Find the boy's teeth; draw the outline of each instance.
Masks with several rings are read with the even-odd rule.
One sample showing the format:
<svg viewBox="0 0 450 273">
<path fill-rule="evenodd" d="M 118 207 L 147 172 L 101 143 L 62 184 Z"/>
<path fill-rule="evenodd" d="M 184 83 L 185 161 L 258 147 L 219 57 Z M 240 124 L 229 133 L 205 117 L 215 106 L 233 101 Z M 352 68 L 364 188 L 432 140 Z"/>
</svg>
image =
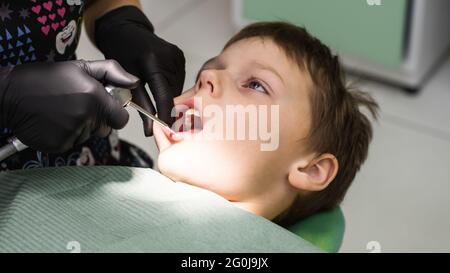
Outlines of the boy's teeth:
<svg viewBox="0 0 450 273">
<path fill-rule="evenodd" d="M 192 115 L 196 116 L 200 116 L 200 113 L 195 109 L 191 108 L 189 109 L 184 113 L 187 115 L 193 116 Z"/>
<path fill-rule="evenodd" d="M 194 129 L 201 129 L 202 127 L 200 115 L 199 111 L 195 110 L 197 109 L 189 109 L 185 112 L 185 116 L 184 120 L 183 129 L 184 131 L 188 131 Z"/>
</svg>

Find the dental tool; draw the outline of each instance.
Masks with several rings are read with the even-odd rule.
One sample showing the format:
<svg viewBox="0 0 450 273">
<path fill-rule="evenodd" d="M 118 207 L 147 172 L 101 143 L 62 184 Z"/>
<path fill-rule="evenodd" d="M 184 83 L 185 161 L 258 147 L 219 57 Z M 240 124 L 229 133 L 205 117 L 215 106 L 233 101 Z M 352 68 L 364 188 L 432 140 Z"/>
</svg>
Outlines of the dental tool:
<svg viewBox="0 0 450 273">
<path fill-rule="evenodd" d="M 109 85 L 105 86 L 105 88 L 108 93 L 121 103 L 124 108 L 129 106 L 148 117 L 163 127 L 163 129 L 168 130 L 172 134 L 176 134 L 165 122 L 161 120 L 157 117 L 133 102 L 132 101 L 132 95 L 129 89 L 120 88 Z M 23 143 L 15 136 L 10 139 L 10 143 L 7 144 L 0 148 L 0 162 L 4 160 L 12 155 L 16 153 L 24 150 L 29 147 Z"/>
<path fill-rule="evenodd" d="M 175 131 L 172 130 L 169 125 L 168 125 L 163 121 L 143 108 L 133 102 L 132 101 L 132 95 L 130 90 L 128 89 L 121 88 L 108 85 L 105 88 L 109 94 L 110 94 L 120 102 L 124 108 L 129 106 L 133 108 L 139 112 L 153 120 L 155 122 L 162 126 L 164 129 L 168 130 L 171 134 L 175 134 Z"/>
<path fill-rule="evenodd" d="M 9 143 L 0 148 L 0 162 L 12 155 L 20 151 L 24 150 L 29 147 L 27 146 L 20 141 L 17 137 L 13 137 Z"/>
</svg>

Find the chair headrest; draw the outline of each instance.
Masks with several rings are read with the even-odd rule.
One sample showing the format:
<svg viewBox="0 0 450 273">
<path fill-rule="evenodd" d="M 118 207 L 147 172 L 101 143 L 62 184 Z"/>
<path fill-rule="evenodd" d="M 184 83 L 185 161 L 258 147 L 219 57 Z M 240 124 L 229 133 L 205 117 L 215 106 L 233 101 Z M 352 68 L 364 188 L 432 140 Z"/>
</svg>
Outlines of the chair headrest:
<svg viewBox="0 0 450 273">
<path fill-rule="evenodd" d="M 288 229 L 314 245 L 327 252 L 337 252 L 341 246 L 345 229 L 345 219 L 341 209 L 339 206 L 330 210 L 320 212 L 308 217 L 289 227 Z"/>
</svg>

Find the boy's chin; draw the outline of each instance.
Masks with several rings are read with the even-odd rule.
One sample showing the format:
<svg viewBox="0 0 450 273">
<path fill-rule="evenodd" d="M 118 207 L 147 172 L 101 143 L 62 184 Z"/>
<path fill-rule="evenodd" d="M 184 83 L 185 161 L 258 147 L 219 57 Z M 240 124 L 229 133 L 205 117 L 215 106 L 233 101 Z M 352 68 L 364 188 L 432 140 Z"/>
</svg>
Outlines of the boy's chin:
<svg viewBox="0 0 450 273">
<path fill-rule="evenodd" d="M 170 179 L 174 181 L 181 182 L 185 182 L 189 180 L 189 176 L 191 172 L 189 170 L 189 166 L 186 165 L 189 163 L 179 162 L 183 159 L 179 158 L 172 158 L 163 152 L 158 158 L 157 164 L 160 173 L 164 175 Z"/>
<path fill-rule="evenodd" d="M 173 166 L 171 169 L 171 166 L 167 164 L 166 163 L 164 159 L 161 159 L 161 155 L 158 159 L 157 166 L 158 164 L 158 169 L 160 173 L 174 181 L 177 181 L 181 179 L 182 178 L 178 175 L 176 173 L 173 169 Z"/>
</svg>

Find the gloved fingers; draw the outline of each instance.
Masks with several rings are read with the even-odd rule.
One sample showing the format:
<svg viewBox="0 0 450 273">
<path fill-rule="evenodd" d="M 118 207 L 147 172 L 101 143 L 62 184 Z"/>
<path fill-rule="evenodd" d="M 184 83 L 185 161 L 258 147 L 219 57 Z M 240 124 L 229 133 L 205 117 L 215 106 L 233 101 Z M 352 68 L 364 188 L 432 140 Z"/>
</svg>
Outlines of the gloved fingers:
<svg viewBox="0 0 450 273">
<path fill-rule="evenodd" d="M 77 136 L 73 143 L 73 146 L 76 146 L 82 144 L 88 140 L 92 134 L 92 128 L 89 126 L 84 126 L 81 131 Z"/>
<path fill-rule="evenodd" d="M 112 130 L 113 129 L 105 124 L 101 124 L 91 133 L 101 138 L 103 138 L 108 137 L 111 132 Z"/>
<path fill-rule="evenodd" d="M 162 73 L 166 78 L 168 82 L 171 89 L 172 96 L 178 96 L 182 91 L 184 83 L 185 77 L 185 59 L 183 51 L 175 45 L 168 42 L 158 37 L 161 42 L 161 46 L 164 46 L 160 49 L 161 53 L 150 54 L 148 58 L 145 61 L 143 70 L 147 72 L 147 76 L 151 74 Z"/>
<path fill-rule="evenodd" d="M 174 54 L 167 59 L 167 52 L 166 55 L 167 62 L 163 65 L 157 55 L 153 53 L 146 55 L 146 58 L 140 63 L 140 67 L 142 78 L 148 85 L 155 101 L 158 117 L 171 126 L 175 119 L 171 115 L 172 108 L 174 107 L 173 96 L 180 95 L 184 81 L 184 56 L 181 50 L 172 44 L 167 50 Z M 178 76 L 181 80 L 181 82 L 176 78 L 179 73 L 183 75 Z M 183 59 L 177 63 L 179 58 Z M 179 72 L 180 68 L 181 65 L 181 72 Z"/>
<path fill-rule="evenodd" d="M 185 77 L 185 57 L 183 51 L 175 45 L 172 44 L 154 35 L 154 39 L 153 43 L 155 47 L 154 51 L 145 52 L 140 59 L 136 68 L 139 70 L 139 76 L 143 80 L 150 75 L 160 73 L 164 75 L 168 81 L 171 88 L 172 95 L 176 96 L 180 94 L 183 88 Z"/>
<path fill-rule="evenodd" d="M 184 67 L 182 71 L 181 71 L 175 76 L 176 80 L 175 79 L 176 86 L 174 90 L 174 96 L 180 96 L 183 90 L 185 79 L 185 72 Z"/>
<path fill-rule="evenodd" d="M 76 61 L 80 66 L 87 74 L 96 79 L 104 84 L 111 84 L 118 87 L 126 88 L 131 89 L 136 87 L 139 83 L 139 78 L 125 71 L 123 67 L 116 61 L 111 59 L 112 60 L 88 61 L 84 61 L 82 60 Z"/>
<path fill-rule="evenodd" d="M 176 96 L 180 95 L 183 89 L 185 78 L 186 73 L 185 70 L 185 58 L 184 54 L 182 50 L 175 46 L 176 47 L 176 51 L 175 55 L 176 57 L 174 61 L 175 69 L 174 77 L 173 82 L 174 88 L 173 90 L 174 94 L 172 95 Z"/>
<path fill-rule="evenodd" d="M 152 93 L 153 97 L 155 101 L 158 117 L 169 125 L 172 125 L 175 119 L 171 115 L 172 110 L 174 106 L 173 95 L 171 91 L 171 88 L 168 81 L 165 76 L 160 73 L 156 73 L 150 75 L 146 77 L 146 80 Z"/>
<path fill-rule="evenodd" d="M 145 88 L 144 84 L 140 84 L 137 88 L 133 90 L 133 102 L 137 104 L 149 112 L 153 114 L 157 113 L 156 112 L 155 108 L 147 91 Z M 139 113 L 143 122 L 143 127 L 145 136 L 152 136 L 153 134 L 153 121 L 149 118 L 143 114 Z"/>
<path fill-rule="evenodd" d="M 129 119 L 129 115 L 126 109 L 112 96 L 107 93 L 103 86 L 99 84 L 99 89 L 97 93 L 99 97 L 99 103 L 100 103 L 97 114 L 97 127 L 100 128 L 103 126 L 107 126 L 117 130 L 123 128 L 127 123 Z"/>
</svg>

